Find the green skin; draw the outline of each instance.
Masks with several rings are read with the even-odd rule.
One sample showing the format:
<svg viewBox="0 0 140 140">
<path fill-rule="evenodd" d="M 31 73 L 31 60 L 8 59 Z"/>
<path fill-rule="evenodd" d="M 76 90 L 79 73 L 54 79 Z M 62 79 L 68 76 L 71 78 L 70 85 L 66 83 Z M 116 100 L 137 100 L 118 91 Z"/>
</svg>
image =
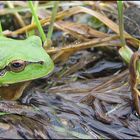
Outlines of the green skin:
<svg viewBox="0 0 140 140">
<path fill-rule="evenodd" d="M 1 73 L 0 77 L 0 86 L 2 86 L 17 83 L 31 80 L 35 79 L 48 75 L 54 68 L 54 64 L 51 58 L 50 57 L 43 48 L 42 45 L 41 39 L 37 36 L 32 36 L 25 40 L 17 40 L 4 37 L 1 36 L 0 39 L 0 74 L 4 68 L 14 60 L 20 60 L 30 62 L 37 62 L 37 63 L 31 63 L 25 66 L 25 68 L 21 71 L 20 72 L 6 71 L 3 75 Z M 43 62 L 42 64 L 38 63 L 38 62 Z"/>
</svg>

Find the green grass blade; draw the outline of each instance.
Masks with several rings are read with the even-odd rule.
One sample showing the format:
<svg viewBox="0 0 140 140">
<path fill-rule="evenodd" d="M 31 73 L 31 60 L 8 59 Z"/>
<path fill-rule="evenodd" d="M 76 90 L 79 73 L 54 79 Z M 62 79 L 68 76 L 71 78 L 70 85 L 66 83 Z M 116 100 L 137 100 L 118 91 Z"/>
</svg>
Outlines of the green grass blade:
<svg viewBox="0 0 140 140">
<path fill-rule="evenodd" d="M 51 16 L 50 26 L 49 26 L 48 34 L 47 34 L 47 41 L 46 44 L 48 44 L 48 42 L 50 42 L 53 31 L 53 25 L 54 25 L 55 18 L 57 13 L 57 9 L 58 9 L 59 1 L 54 1 L 54 6 L 52 11 L 52 15 Z M 47 46 L 48 46 L 48 45 Z"/>
<path fill-rule="evenodd" d="M 3 34 L 2 31 L 3 33 L 1 22 L 0 20 L 0 36 L 3 36 Z"/>
<path fill-rule="evenodd" d="M 124 33 L 124 28 L 123 13 L 123 2 L 121 1 L 117 1 L 118 11 L 119 24 L 120 38 L 122 45 L 120 49 L 119 48 L 119 53 L 126 63 L 129 64 L 130 62 L 131 57 L 133 53 L 133 51 L 128 47 L 127 47 L 124 36 L 123 31 Z"/>
<path fill-rule="evenodd" d="M 34 7 L 35 13 L 37 13 L 38 7 L 38 2 L 40 1 L 35 1 Z M 28 32 L 28 36 L 30 36 L 35 35 L 35 31 L 33 30 L 32 30 Z M 32 16 L 32 20 L 31 23 L 34 23 L 35 22 L 34 17 L 35 16 Z"/>
<path fill-rule="evenodd" d="M 60 132 L 63 133 L 67 133 L 67 135 L 71 135 L 74 136 L 79 139 L 91 139 L 93 138 L 89 135 L 84 134 L 74 131 L 69 131 L 66 129 L 62 127 L 56 126 L 53 125 L 53 127 L 55 130 L 56 131 L 60 133 Z"/>
<path fill-rule="evenodd" d="M 125 44 L 125 39 L 123 34 L 124 30 L 124 26 L 123 15 L 123 2 L 121 1 L 117 1 L 118 8 L 118 12 L 119 24 L 120 38 L 122 43 L 122 47 L 125 47 L 126 43 Z"/>
<path fill-rule="evenodd" d="M 46 39 L 46 36 L 44 32 L 40 22 L 36 13 L 35 8 L 34 10 L 34 6 L 32 2 L 33 1 L 28 1 L 29 6 L 31 10 L 36 24 L 40 33 L 41 37 L 44 43 Z"/>
</svg>

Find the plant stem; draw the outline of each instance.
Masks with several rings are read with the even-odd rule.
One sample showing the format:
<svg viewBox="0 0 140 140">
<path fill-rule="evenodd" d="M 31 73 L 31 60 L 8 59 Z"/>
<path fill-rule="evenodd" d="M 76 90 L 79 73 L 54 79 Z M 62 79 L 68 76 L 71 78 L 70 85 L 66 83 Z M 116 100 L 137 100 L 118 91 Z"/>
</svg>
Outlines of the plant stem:
<svg viewBox="0 0 140 140">
<path fill-rule="evenodd" d="M 1 22 L 0 20 L 0 36 L 3 36 L 3 34 L 2 31 L 3 33 Z"/>
<path fill-rule="evenodd" d="M 35 1 L 34 8 L 36 14 L 37 12 L 37 10 L 39 1 Z M 33 30 L 32 30 L 28 32 L 28 36 L 30 36 L 35 35 L 35 31 Z M 34 16 L 32 16 L 31 24 L 34 23 L 35 19 L 34 21 Z"/>
<path fill-rule="evenodd" d="M 120 38 L 122 45 L 123 46 L 119 49 L 119 53 L 123 59 L 124 59 L 127 64 L 131 63 L 130 62 L 131 57 L 133 53 L 133 52 L 126 44 L 124 36 L 124 28 L 123 13 L 123 2 L 121 1 L 117 1 L 118 11 L 119 26 Z"/>
<path fill-rule="evenodd" d="M 51 45 L 51 39 L 53 31 L 53 27 L 55 19 L 56 16 L 59 3 L 59 1 L 54 1 L 54 4 L 51 17 L 50 23 L 48 31 L 47 38 L 46 42 L 44 43 L 44 47 L 50 47 Z"/>
<path fill-rule="evenodd" d="M 46 39 L 46 36 L 44 32 L 40 22 L 37 15 L 33 5 L 32 1 L 28 1 L 29 6 L 31 10 L 34 17 L 34 19 L 39 31 L 42 39 L 43 41 L 44 43 Z"/>
<path fill-rule="evenodd" d="M 123 34 L 124 30 L 124 26 L 123 15 L 123 2 L 121 1 L 117 1 L 118 9 L 119 25 L 120 37 L 122 43 L 122 47 L 125 47 L 126 43 L 125 44 L 125 39 Z"/>
</svg>

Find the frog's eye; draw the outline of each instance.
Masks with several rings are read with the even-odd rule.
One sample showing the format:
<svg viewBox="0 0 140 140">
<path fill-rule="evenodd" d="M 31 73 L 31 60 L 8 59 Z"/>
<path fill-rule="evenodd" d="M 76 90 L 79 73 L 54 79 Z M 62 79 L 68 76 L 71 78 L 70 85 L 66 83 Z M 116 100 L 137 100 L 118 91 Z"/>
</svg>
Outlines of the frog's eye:
<svg viewBox="0 0 140 140">
<path fill-rule="evenodd" d="M 18 72 L 23 71 L 26 65 L 26 62 L 21 60 L 16 60 L 12 61 L 9 65 L 9 70 L 14 72 Z"/>
</svg>

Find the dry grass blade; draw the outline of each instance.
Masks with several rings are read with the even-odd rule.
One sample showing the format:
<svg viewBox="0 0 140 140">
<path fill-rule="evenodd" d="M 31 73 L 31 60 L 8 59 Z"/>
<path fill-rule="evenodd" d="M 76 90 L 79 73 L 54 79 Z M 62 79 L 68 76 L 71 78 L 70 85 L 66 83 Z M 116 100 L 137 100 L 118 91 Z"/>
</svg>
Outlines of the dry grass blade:
<svg viewBox="0 0 140 140">
<path fill-rule="evenodd" d="M 66 17 L 68 17 L 77 13 L 79 13 L 79 9 L 76 9 L 75 7 L 68 10 L 65 10 L 61 12 L 58 13 L 56 17 L 56 20 L 62 19 Z M 35 28 L 37 28 L 36 24 L 32 24 L 30 25 L 26 25 L 28 26 L 19 29 L 15 31 L 10 34 L 7 35 L 15 35 L 24 33 L 25 31 L 29 31 Z M 47 25 L 49 24 L 51 17 L 50 15 L 48 18 L 40 20 L 40 22 L 42 26 Z"/>
<path fill-rule="evenodd" d="M 128 74 L 128 70 L 125 70 L 125 71 L 118 75 L 119 76 L 114 76 L 113 78 L 108 81 L 106 81 L 106 82 L 99 85 L 95 87 L 92 91 L 97 91 L 103 89 L 108 86 L 113 82 L 117 81 L 118 80 L 122 77 Z"/>
<path fill-rule="evenodd" d="M 115 46 L 120 45 L 119 37 L 117 35 L 113 35 L 108 37 L 103 38 L 99 38 L 93 39 L 90 41 L 77 44 L 71 45 L 70 45 L 63 47 L 48 49 L 47 52 L 51 54 L 55 53 L 59 51 L 64 51 L 66 52 L 73 51 L 75 52 L 82 49 L 86 49 L 91 47 L 92 45 L 92 47 L 103 46 L 106 44 L 108 44 L 110 46 Z"/>
<path fill-rule="evenodd" d="M 88 8 L 82 7 L 83 6 L 79 6 L 71 8 L 69 10 L 65 10 L 58 13 L 56 17 L 56 20 L 59 20 L 65 18 L 63 17 L 68 17 L 73 15 L 75 14 L 82 13 L 86 13 L 95 17 L 101 21 L 107 26 L 111 29 L 118 34 L 119 34 L 119 29 L 118 25 L 111 20 L 109 19 L 105 16 L 99 13 Z M 26 32 L 24 31 L 29 31 L 37 27 L 35 24 L 30 24 L 32 25 L 29 25 L 23 28 L 17 30 L 13 32 L 10 35 L 20 34 Z M 40 20 L 40 21 L 42 25 L 43 26 L 49 24 L 50 20 L 50 16 L 46 19 Z M 134 38 L 129 34 L 126 32 L 124 32 L 124 34 L 126 38 L 130 38 L 133 39 L 136 44 L 139 42 L 138 40 Z"/>
<path fill-rule="evenodd" d="M 25 24 L 22 18 L 19 13 L 15 12 L 17 13 L 14 13 L 14 15 L 22 28 L 23 26 L 24 28 Z M 8 4 L 9 8 L 14 9 L 14 6 L 12 2 L 11 1 L 7 1 L 7 6 Z"/>
<path fill-rule="evenodd" d="M 67 32 L 75 37 L 79 39 L 86 40 L 88 40 L 92 38 L 97 37 L 101 38 L 109 36 L 108 34 L 98 31 L 85 24 L 76 23 L 64 21 L 59 21 L 55 23 L 55 26 L 60 29 L 66 32 Z"/>
<path fill-rule="evenodd" d="M 109 86 L 113 84 L 112 83 L 118 82 L 121 78 L 122 80 L 122 77 L 126 77 L 124 76 L 128 75 L 128 70 L 125 70 L 125 71 L 116 76 L 115 74 L 111 79 L 110 77 L 110 79 L 103 82 L 95 87 L 89 92 L 88 91 L 88 95 L 84 97 L 81 101 L 82 102 L 89 102 L 87 101 L 92 100 L 91 96 L 95 94 L 96 95 L 101 96 L 97 94 L 101 93 L 99 94 L 105 94 L 103 93 L 110 89 L 107 89 L 107 87 L 109 87 L 112 88 L 112 89 L 111 90 L 112 90 L 114 89 L 112 87 L 113 86 Z M 119 90 L 121 88 L 120 86 Z"/>
<path fill-rule="evenodd" d="M 51 55 L 56 54 L 53 57 L 53 59 L 55 62 L 60 61 L 60 60 L 64 62 L 65 61 L 69 58 L 69 56 L 78 51 L 81 50 L 93 47 L 97 47 L 112 46 L 119 46 L 120 44 L 120 40 L 119 42 L 118 36 L 108 36 L 110 37 L 102 38 L 92 39 L 91 41 L 80 43 L 79 44 L 69 45 L 65 47 L 53 48 L 48 49 L 46 50 L 48 54 L 53 54 Z"/>
</svg>

